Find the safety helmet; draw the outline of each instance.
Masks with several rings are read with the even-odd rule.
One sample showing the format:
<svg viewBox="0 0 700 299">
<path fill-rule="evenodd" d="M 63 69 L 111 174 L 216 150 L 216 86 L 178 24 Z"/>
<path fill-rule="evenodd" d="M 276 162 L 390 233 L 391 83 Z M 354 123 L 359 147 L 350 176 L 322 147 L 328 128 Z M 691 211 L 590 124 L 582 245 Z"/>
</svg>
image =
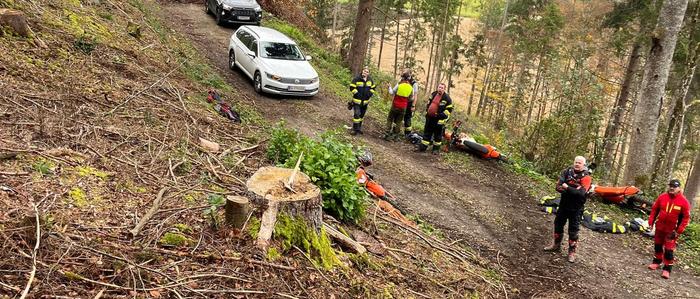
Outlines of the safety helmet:
<svg viewBox="0 0 700 299">
<path fill-rule="evenodd" d="M 372 164 L 372 154 L 367 150 L 365 150 L 357 155 L 357 158 L 358 162 L 364 166 L 368 166 Z"/>
</svg>

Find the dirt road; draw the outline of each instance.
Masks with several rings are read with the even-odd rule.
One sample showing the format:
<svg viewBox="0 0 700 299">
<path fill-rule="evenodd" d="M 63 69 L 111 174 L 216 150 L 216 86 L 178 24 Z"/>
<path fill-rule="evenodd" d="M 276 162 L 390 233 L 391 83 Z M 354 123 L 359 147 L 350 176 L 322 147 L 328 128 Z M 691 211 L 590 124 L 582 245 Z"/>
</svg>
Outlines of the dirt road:
<svg viewBox="0 0 700 299">
<path fill-rule="evenodd" d="M 505 281 L 512 287 L 507 291 L 509 297 L 535 298 L 590 298 L 594 297 L 617 298 L 648 298 L 665 297 L 700 298 L 700 278 L 683 269 L 676 270 L 669 281 L 662 280 L 659 272 L 652 273 L 644 268 L 650 260 L 651 241 L 632 235 L 604 235 L 582 229 L 579 261 L 574 264 L 567 263 L 564 255 L 546 254 L 540 249 L 551 239 L 552 217 L 538 212 L 535 202 L 520 185 L 520 179 L 492 162 L 472 160 L 467 171 L 448 165 L 443 157 L 414 152 L 411 145 L 403 143 L 391 143 L 378 138 L 382 121 L 370 119 L 366 122 L 370 132 L 354 139 L 357 143 L 367 145 L 376 156 L 374 171 L 379 179 L 399 200 L 402 206 L 445 231 L 449 237 L 474 250 L 490 261 L 494 268 L 502 267 Z M 167 4 L 163 12 L 173 21 L 170 26 L 192 41 L 198 49 L 238 91 L 252 99 L 267 119 L 274 121 L 285 118 L 288 124 L 309 135 L 313 135 L 331 128 L 337 128 L 349 122 L 351 116 L 344 106 L 344 102 L 324 89 L 312 100 L 259 96 L 253 90 L 250 80 L 241 73 L 228 70 L 226 47 L 233 28 L 216 26 L 211 16 L 205 14 L 202 5 L 186 4 Z M 645 244 L 642 248 L 632 244 Z"/>
</svg>

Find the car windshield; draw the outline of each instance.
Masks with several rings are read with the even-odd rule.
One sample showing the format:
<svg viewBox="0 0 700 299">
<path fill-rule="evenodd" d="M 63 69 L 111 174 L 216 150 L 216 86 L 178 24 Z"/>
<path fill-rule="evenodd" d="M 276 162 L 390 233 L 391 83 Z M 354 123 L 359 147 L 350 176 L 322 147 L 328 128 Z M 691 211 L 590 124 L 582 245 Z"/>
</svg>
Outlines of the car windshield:
<svg viewBox="0 0 700 299">
<path fill-rule="evenodd" d="M 261 57 L 266 58 L 276 59 L 293 60 L 304 60 L 304 56 L 302 54 L 300 50 L 296 45 L 292 44 L 273 42 L 261 42 L 261 46 L 260 53 Z"/>
</svg>

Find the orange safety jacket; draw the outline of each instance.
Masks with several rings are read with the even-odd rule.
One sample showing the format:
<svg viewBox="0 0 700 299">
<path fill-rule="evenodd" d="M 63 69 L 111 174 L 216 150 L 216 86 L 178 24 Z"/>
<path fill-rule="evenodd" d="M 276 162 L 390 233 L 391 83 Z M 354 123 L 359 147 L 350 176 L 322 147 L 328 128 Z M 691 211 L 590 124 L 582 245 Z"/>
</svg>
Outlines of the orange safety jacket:
<svg viewBox="0 0 700 299">
<path fill-rule="evenodd" d="M 386 196 L 386 192 L 384 188 L 373 180 L 371 180 L 364 169 L 365 168 L 361 166 L 356 169 L 357 180 L 358 184 L 364 186 L 369 193 L 373 196 L 379 198 L 383 198 Z"/>
</svg>

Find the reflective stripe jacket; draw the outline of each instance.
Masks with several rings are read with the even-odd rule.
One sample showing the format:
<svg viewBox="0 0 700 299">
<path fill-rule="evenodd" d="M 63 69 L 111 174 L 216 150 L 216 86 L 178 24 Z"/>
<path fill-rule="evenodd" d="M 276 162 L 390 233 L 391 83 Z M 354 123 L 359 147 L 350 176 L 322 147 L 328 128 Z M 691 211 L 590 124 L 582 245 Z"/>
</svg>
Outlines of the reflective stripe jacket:
<svg viewBox="0 0 700 299">
<path fill-rule="evenodd" d="M 584 170 L 577 172 L 571 167 L 562 171 L 556 186 L 556 190 L 562 194 L 559 209 L 567 211 L 577 211 L 582 209 L 586 201 L 586 194 L 590 188 L 592 181 L 588 171 Z M 564 188 L 563 183 L 567 183 L 568 187 Z"/>
<path fill-rule="evenodd" d="M 390 94 L 394 94 L 394 98 L 392 103 L 392 107 L 400 109 L 404 109 L 407 108 L 409 101 L 413 94 L 413 88 L 409 81 L 402 81 L 394 87 L 389 89 Z"/>
<path fill-rule="evenodd" d="M 449 120 L 450 115 L 453 110 L 453 104 L 451 99 L 449 95 L 445 92 L 441 97 L 437 113 L 439 119 L 438 124 L 443 125 Z M 426 112 L 430 106 L 433 100 L 437 94 L 437 91 L 434 91 L 431 95 L 426 106 Z"/>
<path fill-rule="evenodd" d="M 351 91 L 353 94 L 353 103 L 359 104 L 366 105 L 371 97 L 375 94 L 376 81 L 375 83 L 369 75 L 365 81 L 362 76 L 358 76 L 352 80 L 349 86 Z"/>
<path fill-rule="evenodd" d="M 684 231 L 690 219 L 689 203 L 685 197 L 680 193 L 672 197 L 671 197 L 669 193 L 662 193 L 657 199 L 653 205 L 649 220 L 649 225 L 652 226 L 656 220 L 656 231 L 667 232 L 675 231 L 680 234 Z"/>
</svg>

